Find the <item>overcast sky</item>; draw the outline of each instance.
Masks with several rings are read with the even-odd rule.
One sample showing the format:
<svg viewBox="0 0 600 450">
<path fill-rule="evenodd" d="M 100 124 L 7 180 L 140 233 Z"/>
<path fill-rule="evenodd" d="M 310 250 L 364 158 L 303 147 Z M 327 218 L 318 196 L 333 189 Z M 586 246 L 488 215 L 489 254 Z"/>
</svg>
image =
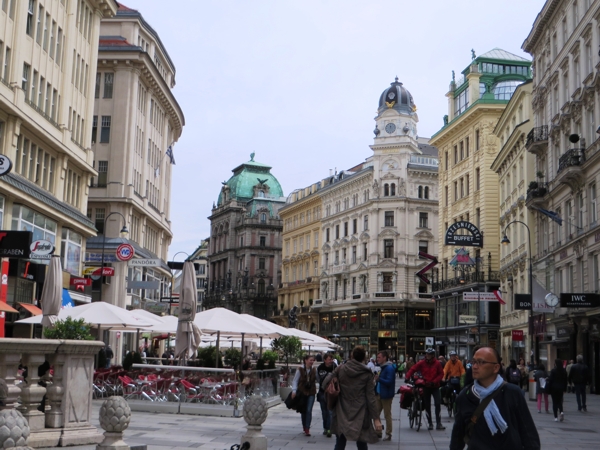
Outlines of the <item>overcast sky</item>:
<svg viewBox="0 0 600 450">
<path fill-rule="evenodd" d="M 496 47 L 528 58 L 521 46 L 543 4 L 544 0 L 464 0 L 378 1 L 368 0 L 273 0 L 269 1 L 185 0 L 124 0 L 122 4 L 138 10 L 159 35 L 176 67 L 175 95 L 187 120 L 182 135 L 174 150 L 171 220 L 174 236 L 168 255 L 181 251 L 191 253 L 210 232 L 208 217 L 220 191 L 221 183 L 229 178 L 234 167 L 248 160 L 250 153 L 256 152 L 255 161 L 271 165 L 286 194 L 324 178 L 331 169 L 346 169 L 361 162 L 370 155 L 379 96 L 397 76 L 411 93 L 418 108 L 420 136 L 429 137 L 441 128 L 447 109 L 447 93 L 453 69 L 458 75 L 470 64 L 472 48 L 478 56 Z"/>
</svg>

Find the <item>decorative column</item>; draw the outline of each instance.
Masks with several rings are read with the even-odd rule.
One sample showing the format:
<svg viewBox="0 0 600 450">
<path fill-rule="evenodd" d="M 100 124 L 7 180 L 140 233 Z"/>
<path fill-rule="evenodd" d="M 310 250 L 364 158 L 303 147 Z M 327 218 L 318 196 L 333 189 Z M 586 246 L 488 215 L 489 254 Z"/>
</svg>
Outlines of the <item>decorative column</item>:
<svg viewBox="0 0 600 450">
<path fill-rule="evenodd" d="M 53 367 L 53 374 L 52 383 L 46 388 L 46 393 L 50 406 L 50 411 L 45 412 L 45 424 L 47 428 L 61 428 L 64 423 L 64 416 L 61 407 L 62 400 L 64 393 L 63 381 L 64 373 L 64 355 L 58 354 L 49 356 L 49 361 Z"/>
<path fill-rule="evenodd" d="M 105 430 L 103 442 L 96 447 L 97 450 L 130 450 L 130 448 L 123 440 L 123 432 L 128 428 L 131 417 L 131 410 L 126 400 L 123 397 L 113 396 L 103 402 L 102 406 L 99 413 L 100 426 Z"/>
<path fill-rule="evenodd" d="M 21 397 L 21 405 L 17 408 L 27 420 L 31 431 L 43 430 L 45 427 L 45 417 L 44 413 L 38 410 L 42 400 L 46 392 L 46 388 L 38 384 L 39 379 L 38 372 L 38 367 L 45 362 L 45 354 L 33 353 L 24 353 L 22 356 L 22 364 L 28 368 L 27 375 L 27 383 L 22 385 L 20 399 Z"/>
<path fill-rule="evenodd" d="M 21 392 L 21 388 L 15 385 L 16 377 L 18 370 L 18 366 L 20 362 L 21 356 L 19 352 L 13 353 L 6 353 L 0 352 L 0 379 L 6 380 L 7 388 L 6 398 L 4 401 L 4 406 L 0 405 L 0 410 L 15 408 L 15 404 Z"/>
<path fill-rule="evenodd" d="M 242 446 L 247 443 L 250 444 L 250 448 L 253 450 L 267 450 L 267 437 L 262 432 L 262 424 L 266 420 L 268 413 L 268 408 L 267 403 L 262 396 L 254 395 L 244 401 L 243 414 L 244 419 L 247 423 L 247 432 L 242 436 L 241 441 Z"/>
</svg>

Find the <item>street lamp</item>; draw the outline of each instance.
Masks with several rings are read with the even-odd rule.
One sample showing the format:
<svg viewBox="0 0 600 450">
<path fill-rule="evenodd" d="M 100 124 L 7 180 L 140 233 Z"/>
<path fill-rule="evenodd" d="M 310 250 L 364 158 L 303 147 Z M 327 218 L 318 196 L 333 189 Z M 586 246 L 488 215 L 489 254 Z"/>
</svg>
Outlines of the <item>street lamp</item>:
<svg viewBox="0 0 600 450">
<path fill-rule="evenodd" d="M 510 225 L 515 223 L 519 223 L 523 225 L 527 229 L 528 235 L 528 241 L 529 263 L 529 291 L 531 298 L 531 304 L 533 309 L 533 280 L 532 263 L 531 240 L 531 235 L 529 226 L 525 223 L 519 220 L 514 220 L 507 224 L 504 230 L 504 234 L 500 244 L 506 245 L 510 244 L 510 240 L 507 236 L 506 231 Z M 532 308 L 527 315 L 530 321 L 532 314 Z M 533 336 L 530 335 L 530 344 L 532 347 L 533 340 Z M 533 351 L 533 347 L 529 350 Z"/>
<path fill-rule="evenodd" d="M 99 293 L 100 291 L 100 301 L 102 301 L 103 273 L 104 263 L 104 258 L 106 238 L 106 234 L 107 222 L 110 216 L 116 214 L 122 217 L 124 223 L 122 228 L 120 234 L 122 238 L 126 238 L 127 234 L 128 234 L 128 230 L 126 226 L 126 220 L 122 213 L 117 212 L 113 212 L 106 216 L 104 221 L 103 234 L 102 246 L 101 261 L 100 286 Z"/>
</svg>

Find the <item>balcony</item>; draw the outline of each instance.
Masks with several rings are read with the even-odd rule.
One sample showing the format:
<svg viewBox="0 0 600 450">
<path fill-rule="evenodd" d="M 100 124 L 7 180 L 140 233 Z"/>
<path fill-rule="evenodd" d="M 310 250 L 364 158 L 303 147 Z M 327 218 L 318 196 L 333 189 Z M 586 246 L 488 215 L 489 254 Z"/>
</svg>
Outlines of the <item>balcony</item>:
<svg viewBox="0 0 600 450">
<path fill-rule="evenodd" d="M 347 270 L 347 266 L 344 260 L 341 264 L 334 264 L 332 267 L 332 272 L 333 274 L 337 274 L 345 272 Z"/>
<path fill-rule="evenodd" d="M 581 148 L 574 148 L 569 150 L 559 158 L 559 165 L 556 178 L 557 182 L 562 183 L 569 184 L 573 182 L 577 182 L 581 177 L 583 171 L 582 166 L 585 161 L 585 149 Z"/>
<path fill-rule="evenodd" d="M 469 285 L 489 282 L 493 282 L 495 283 L 500 281 L 500 276 L 498 271 L 479 271 L 475 272 L 466 273 L 462 276 L 452 278 L 438 281 L 432 283 L 432 292 L 435 292 L 443 290 L 464 287 Z"/>
<path fill-rule="evenodd" d="M 527 191 L 526 201 L 526 205 L 528 208 L 532 206 L 541 207 L 545 206 L 545 197 L 549 191 L 549 183 L 544 183 L 532 182 L 529 187 Z"/>
<path fill-rule="evenodd" d="M 527 135 L 526 143 L 526 147 L 528 151 L 536 155 L 542 155 L 546 151 L 548 143 L 548 128 L 547 124 L 542 126 L 533 128 Z"/>
</svg>

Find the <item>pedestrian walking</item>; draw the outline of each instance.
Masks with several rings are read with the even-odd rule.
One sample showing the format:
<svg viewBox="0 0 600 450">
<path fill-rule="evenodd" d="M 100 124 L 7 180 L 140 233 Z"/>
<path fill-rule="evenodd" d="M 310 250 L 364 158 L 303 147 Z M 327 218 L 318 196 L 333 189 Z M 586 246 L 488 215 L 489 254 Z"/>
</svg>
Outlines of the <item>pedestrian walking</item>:
<svg viewBox="0 0 600 450">
<path fill-rule="evenodd" d="M 524 358 L 520 358 L 517 367 L 520 370 L 521 374 L 520 387 L 523 389 L 528 390 L 528 369 L 526 364 Z"/>
<path fill-rule="evenodd" d="M 555 366 L 551 371 L 548 379 L 549 389 L 552 400 L 554 419 L 557 422 L 560 418 L 561 423 L 564 419 L 563 402 L 563 396 L 567 386 L 567 373 L 563 365 L 563 361 L 559 359 L 555 359 Z"/>
<path fill-rule="evenodd" d="M 303 366 L 296 371 L 292 385 L 292 400 L 296 396 L 298 392 L 305 396 L 306 396 L 306 405 L 304 411 L 301 415 L 303 430 L 306 436 L 311 436 L 310 429 L 312 418 L 312 411 L 315 399 L 316 391 L 316 383 L 317 377 L 316 368 L 313 367 L 314 363 L 314 357 L 309 355 L 305 355 L 303 361 Z"/>
<path fill-rule="evenodd" d="M 321 409 L 323 425 L 323 434 L 328 437 L 332 437 L 331 428 L 331 423 L 332 413 L 327 406 L 327 402 L 325 397 L 324 384 L 325 379 L 335 368 L 332 355 L 327 353 L 323 357 L 323 361 L 317 368 L 317 374 L 319 385 L 319 390 L 317 394 L 317 399 L 319 402 Z"/>
<path fill-rule="evenodd" d="M 351 359 L 344 364 L 337 367 L 334 372 L 327 376 L 324 383 L 325 390 L 334 377 L 338 379 L 340 391 L 337 400 L 332 419 L 332 430 L 336 435 L 336 441 L 335 450 L 344 450 L 348 440 L 357 442 L 357 450 L 368 450 L 368 443 L 374 443 L 378 441 L 377 433 L 382 431 L 381 421 L 377 415 L 377 408 L 373 383 L 373 376 L 371 370 L 364 364 L 366 353 L 363 347 L 357 346 L 352 350 Z"/>
<path fill-rule="evenodd" d="M 111 366 L 111 361 L 114 356 L 113 350 L 112 349 L 110 345 L 109 344 L 106 348 L 105 353 L 106 351 L 106 368 L 110 368 Z"/>
<path fill-rule="evenodd" d="M 549 413 L 548 400 L 548 391 L 546 388 L 548 373 L 546 372 L 544 364 L 539 363 L 534 374 L 534 379 L 536 382 L 537 404 L 537 412 L 541 413 L 542 396 L 544 399 L 545 409 L 546 413 Z"/>
<path fill-rule="evenodd" d="M 503 450 L 507 449 L 532 450 L 537 450 L 541 449 L 539 436 L 522 392 L 518 387 L 510 383 L 506 383 L 499 374 L 500 364 L 500 357 L 496 349 L 488 347 L 483 347 L 477 350 L 471 363 L 474 381 L 473 385 L 462 390 L 456 401 L 457 408 L 450 443 L 450 450 L 462 450 L 466 444 L 469 450 Z"/>
<path fill-rule="evenodd" d="M 588 367 L 583 361 L 583 355 L 577 355 L 576 359 L 576 363 L 572 365 L 571 369 L 568 376 L 568 381 L 573 383 L 576 399 L 579 411 L 587 412 L 586 399 L 586 387 L 590 380 L 590 375 Z"/>
<path fill-rule="evenodd" d="M 382 439 L 385 441 L 391 441 L 393 428 L 392 413 L 391 413 L 393 398 L 395 394 L 395 370 L 392 363 L 388 359 L 388 352 L 384 350 L 377 353 L 377 361 L 381 369 L 376 376 L 377 383 L 376 388 L 377 396 L 376 394 L 378 412 L 377 417 L 379 418 L 383 410 L 384 411 L 386 436 Z"/>
<path fill-rule="evenodd" d="M 522 375 L 520 371 L 517 366 L 516 360 L 512 359 L 511 358 L 509 366 L 506 371 L 505 376 L 506 381 L 510 383 L 514 384 L 520 387 L 521 383 Z"/>
<path fill-rule="evenodd" d="M 425 354 L 425 358 L 414 365 L 408 372 L 406 376 L 407 380 L 411 378 L 414 373 L 420 372 L 425 383 L 424 387 L 423 404 L 428 422 L 428 426 L 429 430 L 433 430 L 433 425 L 431 413 L 431 400 L 433 396 L 435 408 L 436 424 L 436 430 L 444 430 L 445 428 L 441 422 L 441 404 L 440 385 L 443 375 L 441 364 L 435 357 L 435 349 L 428 348 Z"/>
<path fill-rule="evenodd" d="M 569 377 L 571 369 L 574 364 L 574 361 L 570 359 L 569 363 L 566 368 L 567 373 L 567 377 Z M 574 393 L 574 387 L 571 381 L 569 380 L 568 379 L 567 392 Z"/>
<path fill-rule="evenodd" d="M 406 363 L 405 370 L 406 368 L 406 371 L 410 370 L 411 368 L 415 363 L 413 357 L 409 357 Z"/>
</svg>

